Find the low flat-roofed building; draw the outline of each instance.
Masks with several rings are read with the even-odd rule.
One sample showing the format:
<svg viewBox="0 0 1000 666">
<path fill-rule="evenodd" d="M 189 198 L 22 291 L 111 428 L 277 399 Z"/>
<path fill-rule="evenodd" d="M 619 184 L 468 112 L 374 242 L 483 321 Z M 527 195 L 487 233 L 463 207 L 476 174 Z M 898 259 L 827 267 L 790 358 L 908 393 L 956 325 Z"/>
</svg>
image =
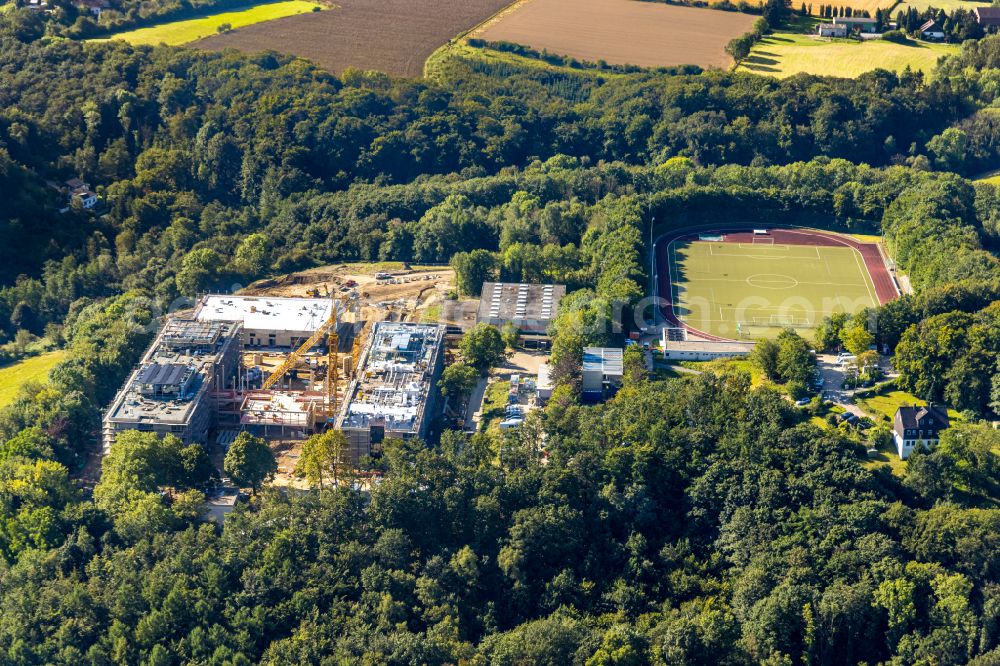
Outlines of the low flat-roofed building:
<svg viewBox="0 0 1000 666">
<path fill-rule="evenodd" d="M 551 377 L 551 367 L 548 361 L 543 361 L 538 367 L 536 389 L 538 400 L 543 402 L 548 400 L 551 397 L 554 386 Z"/>
<path fill-rule="evenodd" d="M 206 511 L 205 518 L 220 525 L 224 523 L 226 517 L 236 509 L 236 505 L 241 500 L 239 490 L 235 488 L 229 488 L 221 490 L 221 492 L 206 499 L 205 505 Z"/>
<path fill-rule="evenodd" d="M 691 340 L 669 340 L 665 329 L 663 341 L 664 355 L 667 360 L 684 360 L 705 361 L 720 358 L 740 357 L 748 355 L 754 347 L 754 342 Z"/>
<path fill-rule="evenodd" d="M 349 387 L 336 422 L 336 427 L 347 436 L 352 461 L 356 464 L 362 456 L 381 454 L 382 442 L 388 438 L 426 438 L 437 404 L 437 382 L 444 367 L 443 341 L 446 327 L 436 324 L 377 322 L 359 359 L 355 377 Z"/>
<path fill-rule="evenodd" d="M 330 317 L 332 305 L 331 299 L 301 298 L 287 298 L 263 296 L 208 295 L 201 298 L 194 317 L 201 321 L 219 321 L 238 322 L 242 324 L 244 345 L 248 347 L 273 348 L 294 348 L 307 340 Z"/>
<path fill-rule="evenodd" d="M 606 389 L 620 386 L 623 375 L 623 348 L 586 347 L 583 351 L 582 372 L 582 389 L 585 394 L 602 394 Z"/>
<path fill-rule="evenodd" d="M 566 295 L 566 287 L 562 285 L 550 285 L 515 283 L 485 282 L 482 287 L 481 298 L 477 315 L 477 323 L 486 323 L 500 328 L 509 322 L 517 327 L 521 334 L 522 343 L 527 347 L 547 347 L 550 342 L 547 332 L 549 325 L 557 314 L 559 302 Z"/>
<path fill-rule="evenodd" d="M 128 430 L 173 434 L 186 443 L 205 443 L 216 413 L 212 392 L 233 387 L 238 372 L 240 324 L 231 322 L 204 322 L 187 319 L 170 319 L 166 323 L 105 414 L 103 422 L 103 441 L 105 450 L 109 449 L 120 432 Z"/>
</svg>

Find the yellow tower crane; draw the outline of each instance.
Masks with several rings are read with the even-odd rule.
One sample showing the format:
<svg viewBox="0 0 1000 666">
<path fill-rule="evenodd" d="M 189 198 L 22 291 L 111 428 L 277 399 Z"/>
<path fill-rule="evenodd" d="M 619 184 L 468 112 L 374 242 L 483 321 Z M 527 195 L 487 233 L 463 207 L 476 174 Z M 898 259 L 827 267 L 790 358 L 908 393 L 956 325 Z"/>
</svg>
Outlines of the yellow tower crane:
<svg viewBox="0 0 1000 666">
<path fill-rule="evenodd" d="M 323 336 L 327 334 L 328 350 L 328 365 L 325 385 L 327 413 L 328 417 L 332 417 L 336 412 L 338 373 L 338 354 L 339 336 L 337 330 L 338 316 L 336 299 L 331 298 L 331 311 L 327 320 L 298 348 L 287 357 L 262 384 L 262 390 L 269 390 L 291 369 L 295 367 L 301 357 L 322 340 Z"/>
</svg>

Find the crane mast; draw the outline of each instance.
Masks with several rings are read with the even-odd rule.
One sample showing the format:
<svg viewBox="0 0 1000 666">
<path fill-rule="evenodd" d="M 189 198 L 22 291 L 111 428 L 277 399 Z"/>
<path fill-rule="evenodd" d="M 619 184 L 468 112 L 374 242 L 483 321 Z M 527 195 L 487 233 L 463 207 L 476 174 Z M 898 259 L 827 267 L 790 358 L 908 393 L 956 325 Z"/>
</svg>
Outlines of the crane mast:
<svg viewBox="0 0 1000 666">
<path fill-rule="evenodd" d="M 326 336 L 328 345 L 328 365 L 325 383 L 327 412 L 332 417 L 336 410 L 336 403 L 338 376 L 338 370 L 337 366 L 339 337 L 337 332 L 338 316 L 336 299 L 331 297 L 331 311 L 327 320 L 300 346 L 286 358 L 262 384 L 262 390 L 269 390 L 290 370 L 295 367 L 300 359 Z"/>
</svg>

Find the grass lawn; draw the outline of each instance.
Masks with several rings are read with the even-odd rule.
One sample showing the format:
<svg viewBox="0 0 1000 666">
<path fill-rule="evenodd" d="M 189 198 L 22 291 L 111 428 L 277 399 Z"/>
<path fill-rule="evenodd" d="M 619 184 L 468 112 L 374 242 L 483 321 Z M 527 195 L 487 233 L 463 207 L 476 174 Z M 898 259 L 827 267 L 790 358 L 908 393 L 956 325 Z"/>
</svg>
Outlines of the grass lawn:
<svg viewBox="0 0 1000 666">
<path fill-rule="evenodd" d="M 786 326 L 795 327 L 806 335 L 827 316 L 840 311 L 853 312 L 878 305 L 875 290 L 859 253 L 850 248 L 704 241 L 683 241 L 670 244 L 670 264 L 674 287 L 674 311 L 686 324 L 709 334 L 733 338 L 774 337 Z"/>
<path fill-rule="evenodd" d="M 21 386 L 30 381 L 45 382 L 52 367 L 64 358 L 66 352 L 59 350 L 24 359 L 20 361 L 0 368 L 0 408 L 7 406 L 15 399 Z"/>
<path fill-rule="evenodd" d="M 882 242 L 882 236 L 873 234 L 845 234 L 862 243 L 875 244 Z"/>
<path fill-rule="evenodd" d="M 438 323 L 440 319 L 441 309 L 441 304 L 435 304 L 427 307 L 420 315 L 420 321 L 430 323 Z"/>
<path fill-rule="evenodd" d="M 906 461 L 900 459 L 898 453 L 893 445 L 879 447 L 877 453 L 869 456 L 869 458 L 863 465 L 870 469 L 875 469 L 879 467 L 888 466 L 891 472 L 898 477 L 904 477 L 906 470 Z"/>
<path fill-rule="evenodd" d="M 457 58 L 482 61 L 493 64 L 502 63 L 519 67 L 533 68 L 556 72 L 607 79 L 628 76 L 624 74 L 593 68 L 575 68 L 552 64 L 537 58 L 528 57 L 504 51 L 470 46 L 463 38 L 441 46 L 429 56 L 424 65 L 424 77 L 430 79 L 440 78 L 450 59 Z"/>
<path fill-rule="evenodd" d="M 499 381 L 489 384 L 486 390 L 481 415 L 480 430 L 483 430 L 490 426 L 494 421 L 498 422 L 503 420 L 505 415 L 505 409 L 508 403 L 508 395 L 510 388 L 510 381 Z"/>
<path fill-rule="evenodd" d="M 748 373 L 751 378 L 751 387 L 757 387 L 767 383 L 781 392 L 786 392 L 787 388 L 772 382 L 765 377 L 763 371 L 745 358 L 722 358 L 709 361 L 682 361 L 672 363 L 682 367 L 703 372 L 723 373 L 727 371 L 736 371 Z"/>
<path fill-rule="evenodd" d="M 877 416 L 882 415 L 891 422 L 899 406 L 916 404 L 921 405 L 926 403 L 912 394 L 901 390 L 894 390 L 884 394 L 857 400 L 857 404 L 868 412 Z M 953 422 L 960 419 L 959 413 L 955 410 L 948 408 L 948 416 Z"/>
<path fill-rule="evenodd" d="M 312 11 L 316 8 L 325 6 L 305 0 L 282 0 L 282 1 L 258 5 L 241 10 L 229 11 L 198 18 L 176 21 L 115 34 L 110 37 L 93 41 L 105 41 L 109 39 L 120 39 L 135 45 L 155 45 L 159 44 L 180 45 L 188 43 L 217 34 L 219 26 L 228 23 L 234 30 L 242 27 Z"/>
<path fill-rule="evenodd" d="M 786 33 L 778 33 L 765 38 L 753 48 L 750 55 L 740 66 L 739 70 L 784 77 L 800 73 L 846 77 L 854 77 L 877 68 L 901 71 L 908 65 L 929 75 L 936 65 L 939 57 L 960 52 L 960 44 L 934 44 L 915 41 L 906 45 L 880 40 L 861 42 L 845 39 L 822 39 L 809 35 Z"/>
<path fill-rule="evenodd" d="M 980 175 L 975 178 L 975 182 L 983 182 L 995 185 L 1000 185 L 1000 170 L 994 170 Z"/>
</svg>

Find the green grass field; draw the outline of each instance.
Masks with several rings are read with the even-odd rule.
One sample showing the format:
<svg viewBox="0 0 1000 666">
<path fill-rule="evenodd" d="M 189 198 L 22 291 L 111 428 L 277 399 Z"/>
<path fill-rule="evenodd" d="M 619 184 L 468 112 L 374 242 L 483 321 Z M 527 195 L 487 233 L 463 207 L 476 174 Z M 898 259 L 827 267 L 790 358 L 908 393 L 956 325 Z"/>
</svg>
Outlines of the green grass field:
<svg viewBox="0 0 1000 666">
<path fill-rule="evenodd" d="M 1000 185 L 1000 170 L 994 170 L 980 175 L 975 178 L 975 182 L 980 182 L 989 183 L 995 185 Z"/>
<path fill-rule="evenodd" d="M 494 422 L 498 423 L 504 419 L 505 413 L 505 409 L 508 404 L 508 393 L 510 389 L 510 381 L 499 381 L 489 384 L 484 395 L 484 400 L 481 413 L 480 430 L 485 430 Z"/>
<path fill-rule="evenodd" d="M 15 398 L 21 386 L 30 381 L 46 382 L 50 370 L 65 357 L 65 351 L 52 351 L 17 362 L 0 368 L 0 408 L 8 406 Z"/>
<path fill-rule="evenodd" d="M 317 7 L 325 7 L 316 3 L 305 0 L 284 0 L 282 1 L 258 5 L 241 10 L 229 11 L 202 17 L 161 24 L 120 33 L 96 41 L 105 41 L 109 39 L 117 39 L 126 41 L 134 45 L 155 45 L 163 43 L 169 45 L 183 45 L 216 34 L 220 25 L 229 24 L 234 30 L 242 27 L 312 11 Z"/>
<path fill-rule="evenodd" d="M 880 395 L 857 400 L 857 404 L 866 411 L 876 416 L 880 415 L 891 422 L 898 408 L 905 405 L 923 405 L 927 403 L 910 393 L 900 390 L 893 390 Z M 948 409 L 948 415 L 952 422 L 961 420 L 960 414 L 956 410 Z"/>
<path fill-rule="evenodd" d="M 502 63 L 520 67 L 550 71 L 587 77 L 599 77 L 603 79 L 619 78 L 628 75 L 605 70 L 590 68 L 576 68 L 552 64 L 542 60 L 495 49 L 471 46 L 463 39 L 457 39 L 440 47 L 429 56 L 424 65 L 424 77 L 433 80 L 440 80 L 442 73 L 452 59 L 476 60 L 492 64 Z"/>
<path fill-rule="evenodd" d="M 901 71 L 908 65 L 929 75 L 936 65 L 939 57 L 960 52 L 960 45 L 916 42 L 906 45 L 880 40 L 861 42 L 845 39 L 821 39 L 811 35 L 787 33 L 778 33 L 765 38 L 752 49 L 749 57 L 740 65 L 739 70 L 782 77 L 803 73 L 851 78 L 877 68 Z"/>
<path fill-rule="evenodd" d="M 687 324 L 706 333 L 734 339 L 772 337 L 788 326 L 808 335 L 828 315 L 842 311 L 852 312 L 877 305 L 875 289 L 859 254 L 848 247 L 815 247 L 811 246 L 685 241 L 671 244 L 670 257 L 675 314 Z"/>
</svg>

